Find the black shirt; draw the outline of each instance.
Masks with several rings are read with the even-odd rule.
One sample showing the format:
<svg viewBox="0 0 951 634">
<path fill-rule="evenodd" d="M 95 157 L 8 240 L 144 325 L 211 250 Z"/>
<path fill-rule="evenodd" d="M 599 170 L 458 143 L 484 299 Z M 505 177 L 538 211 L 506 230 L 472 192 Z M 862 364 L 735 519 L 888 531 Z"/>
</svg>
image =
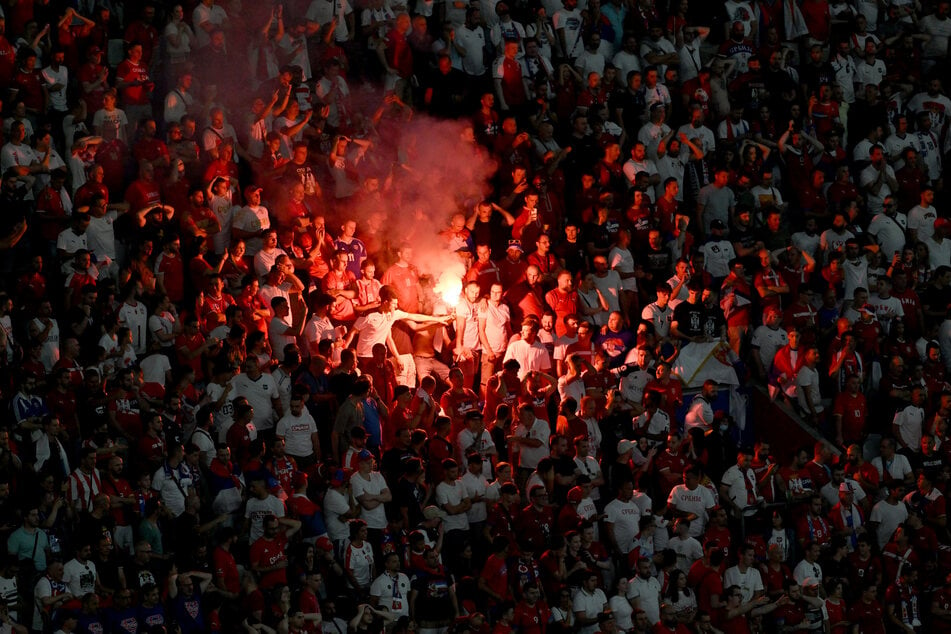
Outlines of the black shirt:
<svg viewBox="0 0 951 634">
<path fill-rule="evenodd" d="M 695 305 L 687 301 L 682 301 L 674 310 L 673 321 L 677 323 L 677 329 L 682 335 L 693 338 L 703 336 L 704 332 L 703 326 L 704 310 L 702 303 L 698 301 Z"/>
</svg>

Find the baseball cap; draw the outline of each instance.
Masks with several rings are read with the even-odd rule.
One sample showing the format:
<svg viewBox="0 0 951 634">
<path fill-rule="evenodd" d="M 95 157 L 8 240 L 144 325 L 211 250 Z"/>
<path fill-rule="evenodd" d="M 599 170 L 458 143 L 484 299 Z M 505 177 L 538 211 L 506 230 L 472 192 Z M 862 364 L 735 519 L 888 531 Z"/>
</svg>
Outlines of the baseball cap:
<svg viewBox="0 0 951 634">
<path fill-rule="evenodd" d="M 524 252 L 521 244 L 520 240 L 516 239 L 510 239 L 507 245 L 507 249 L 514 249 L 520 252 Z"/>
<path fill-rule="evenodd" d="M 423 508 L 423 515 L 426 520 L 430 520 L 438 518 L 442 520 L 445 520 L 447 516 L 446 512 L 436 506 L 431 505 Z"/>
<path fill-rule="evenodd" d="M 567 501 L 570 503 L 578 503 L 583 499 L 584 495 L 583 490 L 579 487 L 574 487 L 568 491 L 567 496 Z"/>
<path fill-rule="evenodd" d="M 627 439 L 623 439 L 618 442 L 617 449 L 619 455 L 622 455 L 633 450 L 637 444 L 635 442 Z"/>
<path fill-rule="evenodd" d="M 951 220 L 946 218 L 940 217 L 934 221 L 934 228 L 937 229 L 942 228 L 940 229 L 948 230 L 951 226 Z"/>
<path fill-rule="evenodd" d="M 865 304 L 859 308 L 859 312 L 863 312 L 872 315 L 876 314 L 875 313 L 874 307 L 870 304 Z"/>
<path fill-rule="evenodd" d="M 840 493 L 852 493 L 853 489 L 851 485 L 847 482 L 843 482 L 839 485 L 838 489 Z"/>
<path fill-rule="evenodd" d="M 262 187 L 255 185 L 248 185 L 244 190 L 244 195 L 246 198 L 252 194 L 256 192 L 264 191 Z"/>
<path fill-rule="evenodd" d="M 330 539 L 325 536 L 321 536 L 316 540 L 315 545 L 317 549 L 329 552 L 333 550 L 333 545 Z"/>
<path fill-rule="evenodd" d="M 358 461 L 367 461 L 373 459 L 373 455 L 368 449 L 362 449 L 357 456 Z"/>
<path fill-rule="evenodd" d="M 717 219 L 712 221 L 710 227 L 711 225 L 711 229 L 715 229 L 724 230 L 726 229 L 726 227 L 722 220 Z"/>
<path fill-rule="evenodd" d="M 330 482 L 332 486 L 340 486 L 348 480 L 348 475 L 345 469 L 336 469 L 331 476 Z"/>
</svg>

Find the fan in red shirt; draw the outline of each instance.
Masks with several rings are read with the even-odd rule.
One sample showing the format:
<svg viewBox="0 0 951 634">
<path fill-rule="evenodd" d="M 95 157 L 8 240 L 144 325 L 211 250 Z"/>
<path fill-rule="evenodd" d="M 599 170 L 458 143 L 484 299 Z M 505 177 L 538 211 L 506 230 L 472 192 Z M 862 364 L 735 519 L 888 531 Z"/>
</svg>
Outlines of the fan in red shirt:
<svg viewBox="0 0 951 634">
<path fill-rule="evenodd" d="M 124 34 L 124 41 L 128 43 L 134 43 L 142 46 L 142 54 L 141 61 L 147 67 L 151 65 L 154 51 L 159 47 L 159 33 L 152 23 L 155 17 L 155 7 L 147 3 L 142 8 L 140 17 L 128 24 Z"/>
<path fill-rule="evenodd" d="M 0 87 L 6 88 L 9 87 L 13 77 L 15 66 L 16 50 L 4 34 L 6 24 L 4 19 L 0 17 Z"/>
<path fill-rule="evenodd" d="M 696 590 L 698 609 L 709 614 L 714 612 L 714 601 L 719 602 L 725 601 L 722 577 L 722 569 L 726 553 L 717 542 L 708 542 L 704 545 L 704 557 L 693 563 L 688 573 L 688 585 Z"/>
<path fill-rule="evenodd" d="M 861 587 L 861 596 L 860 600 L 852 604 L 849 611 L 849 619 L 861 634 L 885 634 L 885 630 L 882 607 L 877 598 L 878 594 L 878 585 L 871 580 L 867 580 Z"/>
<path fill-rule="evenodd" d="M 394 27 L 388 31 L 384 40 L 384 46 L 378 50 L 388 70 L 403 80 L 408 80 L 413 73 L 413 50 L 406 38 L 411 26 L 411 21 L 409 15 L 402 13 L 396 18 Z"/>
<path fill-rule="evenodd" d="M 41 115 L 45 113 L 46 103 L 45 85 L 38 70 L 36 70 L 37 56 L 31 47 L 24 47 L 24 52 L 19 66 L 14 74 L 12 81 L 13 88 L 17 89 L 16 98 L 24 104 L 29 112 L 34 115 Z"/>
<path fill-rule="evenodd" d="M 931 629 L 936 634 L 947 634 L 951 633 L 951 619 L 948 618 L 951 613 L 951 573 L 944 580 L 942 587 L 933 594 L 931 608 L 931 612 L 934 617 L 931 622 Z M 940 616 L 937 610 L 941 611 Z"/>
<path fill-rule="evenodd" d="M 881 583 L 882 575 L 882 567 L 880 559 L 872 553 L 872 541 L 868 534 L 857 537 L 856 550 L 848 555 L 848 563 L 850 571 L 850 582 L 852 588 L 863 588 L 870 583 L 877 585 Z"/>
<path fill-rule="evenodd" d="M 689 634 L 690 630 L 682 623 L 679 622 L 673 605 L 669 603 L 665 603 L 661 606 L 660 613 L 661 620 L 653 626 L 652 634 Z"/>
<path fill-rule="evenodd" d="M 716 626 L 726 634 L 750 634 L 748 614 L 755 608 L 765 605 L 770 600 L 764 596 L 747 603 L 743 603 L 742 591 L 739 586 L 735 585 L 725 590 L 725 603 L 716 613 Z"/>
<path fill-rule="evenodd" d="M 470 389 L 464 386 L 464 376 L 460 368 L 452 368 L 449 373 L 450 389 L 444 392 L 440 400 L 440 405 L 442 409 L 450 418 L 452 422 L 452 433 L 455 437 L 465 427 L 464 420 L 466 414 L 470 411 L 478 411 L 479 397 Z"/>
<path fill-rule="evenodd" d="M 848 446 L 862 441 L 868 411 L 866 399 L 861 390 L 861 382 L 858 374 L 850 374 L 846 380 L 845 385 L 845 390 L 837 395 L 834 402 L 833 412 L 836 428 L 836 443 L 840 446 Z"/>
<path fill-rule="evenodd" d="M 92 46 L 86 53 L 87 62 L 79 68 L 77 76 L 81 90 L 82 98 L 86 105 L 87 113 L 94 113 L 103 107 L 103 97 L 109 85 L 108 81 L 109 69 L 100 63 L 104 52 L 98 46 Z"/>
<path fill-rule="evenodd" d="M 683 404 L 683 391 L 681 382 L 677 379 L 672 378 L 670 374 L 670 364 L 666 362 L 657 363 L 656 370 L 656 379 L 649 382 L 644 389 L 644 395 L 651 391 L 661 393 L 662 399 L 661 408 L 667 413 L 671 420 L 675 420 L 676 410 Z"/>
<path fill-rule="evenodd" d="M 783 562 L 784 553 L 782 547 L 778 544 L 774 543 L 769 545 L 767 553 L 767 561 L 759 566 L 760 571 L 766 595 L 774 599 L 781 595 L 785 589 L 785 581 L 792 577 L 792 573 L 788 566 Z"/>
<path fill-rule="evenodd" d="M 288 560 L 286 552 L 289 537 L 298 531 L 300 527 L 300 521 L 286 518 L 279 519 L 272 515 L 263 520 L 264 534 L 249 547 L 249 559 L 251 570 L 258 574 L 258 586 L 262 589 L 270 589 L 280 584 L 287 585 L 287 572 Z M 280 532 L 281 523 L 286 527 L 284 531 Z"/>
<path fill-rule="evenodd" d="M 161 194 L 158 185 L 155 180 L 155 173 L 154 168 L 150 162 L 141 162 L 139 170 L 139 178 L 130 184 L 125 193 L 125 199 L 128 203 L 130 208 L 133 212 L 143 209 L 161 204 Z"/>
<path fill-rule="evenodd" d="M 732 543 L 732 533 L 729 527 L 729 522 L 726 509 L 717 504 L 711 512 L 709 521 L 704 535 L 701 541 L 706 544 L 709 543 L 717 543 L 726 556 L 728 557 Z"/>
<path fill-rule="evenodd" d="M 660 477 L 659 485 L 662 496 L 666 499 L 671 489 L 683 480 L 683 472 L 691 462 L 686 454 L 681 452 L 681 447 L 683 440 L 679 433 L 671 432 L 668 437 L 666 450 L 657 454 L 654 463 L 655 468 Z"/>
<path fill-rule="evenodd" d="M 70 222 L 60 193 L 66 180 L 67 173 L 65 168 L 52 170 L 50 183 L 40 191 L 36 198 L 36 207 L 37 217 L 40 221 L 40 233 L 45 240 L 55 243 L 60 232 L 64 230 Z"/>
<path fill-rule="evenodd" d="M 166 448 L 163 436 L 163 421 L 161 416 L 156 413 L 152 413 L 147 417 L 146 430 L 146 434 L 140 438 L 137 448 L 137 455 L 148 465 L 152 468 L 156 468 L 161 465 L 165 457 Z"/>
<path fill-rule="evenodd" d="M 554 509 L 548 503 L 548 493 L 543 485 L 534 485 L 529 493 L 530 504 L 523 508 L 519 513 L 515 521 L 517 538 L 520 547 L 531 549 L 537 557 L 543 552 L 544 546 L 554 531 L 555 526 Z M 550 460 L 546 458 L 539 462 L 538 473 L 545 471 L 544 462 Z M 554 469 L 553 463 L 549 462 L 549 468 Z"/>
<path fill-rule="evenodd" d="M 823 504 L 821 496 L 817 495 L 811 495 L 806 513 L 801 517 L 797 523 L 796 531 L 797 537 L 801 544 L 812 542 L 823 544 L 829 542 L 832 536 L 832 530 L 826 518 L 822 516 L 823 508 Z"/>
<path fill-rule="evenodd" d="M 104 207 L 109 203 L 109 189 L 103 184 L 105 176 L 105 170 L 103 166 L 98 164 L 93 164 L 88 170 L 87 181 L 76 190 L 73 203 L 76 208 L 93 205 L 96 198 L 101 196 L 105 202 Z"/>
<path fill-rule="evenodd" d="M 551 616 L 551 612 L 546 602 L 540 599 L 541 594 L 537 585 L 533 583 L 527 583 L 523 588 L 523 598 L 515 607 L 515 612 L 512 625 L 516 627 L 521 634 L 545 634 Z"/>
<path fill-rule="evenodd" d="M 493 552 L 486 561 L 478 580 L 478 587 L 480 591 L 487 595 L 489 606 L 495 606 L 511 599 L 511 591 L 509 583 L 507 564 L 507 559 L 509 552 L 509 540 L 501 536 L 496 536 L 493 541 L 492 548 Z"/>
<path fill-rule="evenodd" d="M 148 105 L 155 84 L 150 81 L 147 67 L 143 65 L 143 49 L 141 44 L 133 43 L 129 47 L 126 59 L 120 63 L 116 74 L 117 82 L 122 98 L 122 102 L 125 106 Z"/>
<path fill-rule="evenodd" d="M 113 428 L 118 428 L 129 440 L 137 440 L 143 432 L 139 409 L 138 390 L 131 370 L 126 370 L 120 375 L 119 384 L 116 390 L 110 393 L 108 403 L 108 415 Z"/>
</svg>

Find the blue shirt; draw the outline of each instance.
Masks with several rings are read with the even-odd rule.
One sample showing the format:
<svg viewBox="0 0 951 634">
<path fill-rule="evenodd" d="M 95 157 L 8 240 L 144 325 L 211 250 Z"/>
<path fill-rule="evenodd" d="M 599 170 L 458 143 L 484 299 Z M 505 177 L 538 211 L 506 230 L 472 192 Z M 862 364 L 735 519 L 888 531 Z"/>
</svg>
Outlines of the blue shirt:
<svg viewBox="0 0 951 634">
<path fill-rule="evenodd" d="M 363 262 L 368 256 L 367 250 L 363 242 L 359 239 L 353 238 L 349 244 L 339 239 L 334 240 L 334 248 L 339 252 L 347 253 L 348 259 L 348 263 L 347 270 L 353 273 L 356 279 L 361 279 L 362 275 L 361 268 Z"/>
<path fill-rule="evenodd" d="M 41 529 L 37 528 L 34 533 L 28 533 L 22 526 L 11 534 L 8 539 L 7 550 L 10 555 L 15 555 L 19 561 L 33 560 L 36 571 L 41 572 L 45 571 L 47 567 L 46 552 L 50 545 L 46 532 Z"/>
</svg>

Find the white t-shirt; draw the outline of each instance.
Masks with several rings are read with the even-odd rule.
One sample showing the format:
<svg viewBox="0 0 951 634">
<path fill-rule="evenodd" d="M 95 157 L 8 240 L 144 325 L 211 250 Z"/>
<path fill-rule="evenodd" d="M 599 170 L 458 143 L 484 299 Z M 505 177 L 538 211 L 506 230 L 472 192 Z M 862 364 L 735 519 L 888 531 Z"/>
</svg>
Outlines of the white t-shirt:
<svg viewBox="0 0 951 634">
<path fill-rule="evenodd" d="M 639 522 L 641 515 L 641 510 L 633 499 L 627 502 L 623 502 L 616 498 L 605 506 L 605 522 L 612 525 L 616 544 L 622 553 L 629 553 L 633 546 L 634 538 L 639 532 Z"/>
<path fill-rule="evenodd" d="M 304 407 L 301 416 L 295 417 L 289 411 L 281 418 L 276 427 L 276 435 L 285 438 L 285 449 L 287 454 L 294 457 L 304 457 L 309 456 L 313 453 L 312 434 L 317 432 L 317 426 L 310 412 Z"/>
<path fill-rule="evenodd" d="M 152 476 L 152 489 L 160 493 L 163 504 L 174 517 L 180 516 L 185 511 L 185 496 L 182 491 L 187 492 L 193 485 L 190 469 L 182 463 L 177 469 L 171 469 L 166 465 L 159 467 Z"/>
<path fill-rule="evenodd" d="M 908 513 L 905 504 L 900 501 L 894 505 L 890 504 L 886 500 L 882 500 L 873 507 L 869 518 L 869 522 L 878 524 L 877 529 L 877 535 L 878 545 L 881 550 L 891 539 L 895 531 L 908 517 Z"/>
<path fill-rule="evenodd" d="M 216 430 L 219 444 L 226 442 L 227 431 L 233 423 L 233 418 L 234 410 L 233 405 L 234 391 L 232 386 L 232 391 L 225 400 L 220 408 L 214 412 L 214 417 L 215 421 L 214 426 Z M 212 403 L 217 402 L 225 390 L 225 387 L 213 382 L 207 385 L 205 389 L 206 395 Z"/>
<path fill-rule="evenodd" d="M 151 315 L 148 320 L 148 329 L 154 340 L 157 334 L 161 334 L 166 336 L 173 334 L 176 321 L 175 316 L 168 312 L 163 312 Z M 163 348 L 174 348 L 174 338 L 167 343 L 161 344 Z"/>
<path fill-rule="evenodd" d="M 751 601 L 755 593 L 764 590 L 761 576 L 758 570 L 751 566 L 745 572 L 741 572 L 738 566 L 733 566 L 725 571 L 723 579 L 724 588 L 736 585 L 740 587 L 742 594 L 742 601 L 745 603 Z"/>
<path fill-rule="evenodd" d="M 730 274 L 729 262 L 736 257 L 735 250 L 730 240 L 711 240 L 701 245 L 698 250 L 704 254 L 704 268 L 712 276 L 716 278 L 724 278 Z"/>
<path fill-rule="evenodd" d="M 84 563 L 80 562 L 75 558 L 64 564 L 63 575 L 63 582 L 67 584 L 70 593 L 76 597 L 81 597 L 90 592 L 95 592 L 96 586 L 97 570 L 94 562 L 88 560 Z"/>
<path fill-rule="evenodd" d="M 659 582 L 655 577 L 651 577 L 646 580 L 637 575 L 630 579 L 627 595 L 628 600 L 636 600 L 636 604 L 639 609 L 644 610 L 648 620 L 652 625 L 658 623 L 660 619 L 660 599 L 661 587 Z"/>
<path fill-rule="evenodd" d="M 666 435 L 671 430 L 671 423 L 669 415 L 663 409 L 658 409 L 652 416 L 646 411 L 635 418 L 632 424 L 634 429 L 641 429 L 644 433 L 652 435 Z M 660 443 L 655 440 L 649 441 L 655 445 Z"/>
<path fill-rule="evenodd" d="M 370 585 L 374 559 L 373 550 L 371 545 L 368 541 L 364 541 L 362 548 L 357 548 L 351 543 L 347 545 L 344 564 L 346 568 L 351 571 L 359 586 L 364 588 Z"/>
<path fill-rule="evenodd" d="M 461 504 L 462 500 L 467 496 L 465 487 L 460 479 L 452 483 L 448 483 L 444 481 L 439 483 L 436 488 L 436 503 L 447 512 L 447 516 L 443 522 L 446 531 L 455 530 L 469 530 L 469 522 L 467 513 L 448 514 L 447 504 L 454 506 Z"/>
<path fill-rule="evenodd" d="M 354 327 L 359 333 L 356 351 L 357 357 L 368 358 L 372 357 L 372 349 L 377 343 L 386 345 L 386 341 L 392 331 L 392 326 L 395 321 L 405 318 L 408 314 L 400 309 L 388 312 L 372 312 L 361 316 L 356 320 Z"/>
<path fill-rule="evenodd" d="M 481 475 L 477 476 L 467 470 L 460 480 L 466 495 L 470 500 L 474 500 L 478 496 L 482 497 L 484 501 L 473 502 L 466 514 L 470 524 L 474 523 L 485 522 L 487 518 L 487 511 L 485 499 L 488 486 L 488 482 L 485 477 Z"/>
<path fill-rule="evenodd" d="M 916 205 L 907 213 L 907 228 L 910 230 L 915 230 L 919 240 L 930 239 L 934 233 L 934 222 L 937 218 L 937 214 L 933 205 L 925 208 L 920 205 Z M 951 19 L 947 21 L 951 24 Z"/>
<path fill-rule="evenodd" d="M 254 427 L 259 431 L 274 428 L 274 412 L 272 400 L 279 398 L 279 392 L 273 378 L 268 374 L 261 374 L 257 380 L 251 380 L 247 374 L 241 373 L 232 378 L 232 399 L 241 396 L 245 397 L 254 410 L 253 419 Z"/>
<path fill-rule="evenodd" d="M 370 588 L 370 596 L 378 598 L 378 607 L 384 608 L 397 617 L 402 616 L 409 616 L 409 605 L 410 581 L 406 574 L 398 572 L 395 579 L 387 573 L 382 574 L 374 580 Z"/>
<path fill-rule="evenodd" d="M 388 488 L 384 478 L 379 472 L 371 471 L 366 479 L 359 473 L 355 473 L 350 479 L 352 495 L 355 500 L 364 494 L 378 495 Z M 382 530 L 386 528 L 387 522 L 384 505 L 380 505 L 373 509 L 367 509 L 361 505 L 360 518 L 364 520 L 369 528 Z"/>
<path fill-rule="evenodd" d="M 141 302 L 138 302 L 133 306 L 127 303 L 123 303 L 118 312 L 118 321 L 121 326 L 127 327 L 131 330 L 133 347 L 137 355 L 144 354 L 147 350 L 147 330 L 148 312 L 146 306 Z"/>
<path fill-rule="evenodd" d="M 596 618 L 603 610 L 607 599 L 603 591 L 599 588 L 595 588 L 593 592 L 589 594 L 583 589 L 575 593 L 572 604 L 572 612 L 583 612 L 587 618 Z M 597 623 L 578 629 L 579 634 L 593 634 L 599 630 Z"/>
<path fill-rule="evenodd" d="M 698 486 L 692 492 L 684 484 L 674 486 L 668 498 L 668 505 L 679 511 L 695 514 L 697 518 L 690 522 L 689 533 L 692 537 L 698 537 L 703 534 L 708 517 L 708 510 L 716 506 L 716 501 L 709 489 L 703 486 Z"/>
<path fill-rule="evenodd" d="M 670 327 L 672 322 L 673 312 L 672 308 L 668 305 L 662 308 L 655 302 L 645 307 L 642 311 L 641 318 L 644 321 L 649 322 L 653 325 L 655 334 L 659 338 L 664 338 L 669 335 Z"/>
<path fill-rule="evenodd" d="M 172 368 L 167 356 L 160 353 L 154 353 L 144 358 L 140 363 L 142 374 L 143 383 L 156 383 L 165 386 L 166 378 L 166 373 Z"/>
<path fill-rule="evenodd" d="M 323 504 L 323 514 L 329 537 L 332 541 L 336 542 L 348 539 L 349 535 L 349 530 L 347 522 L 340 519 L 340 516 L 349 512 L 350 508 L 349 502 L 344 495 L 333 489 L 328 489 L 324 497 Z"/>
<path fill-rule="evenodd" d="M 701 544 L 696 538 L 689 536 L 683 540 L 678 536 L 674 536 L 668 542 L 667 546 L 677 554 L 677 568 L 685 573 L 689 572 L 691 565 L 703 556 L 703 550 Z"/>
<path fill-rule="evenodd" d="M 810 411 L 805 388 L 810 388 L 812 405 L 816 413 L 821 413 L 823 410 L 819 388 L 819 374 L 816 370 L 803 365 L 800 369 L 796 377 L 797 395 L 800 406 L 804 412 L 809 413 Z"/>
<path fill-rule="evenodd" d="M 754 331 L 751 344 L 754 348 L 759 348 L 760 353 L 760 357 L 764 366 L 767 370 L 771 367 L 774 357 L 779 350 L 788 344 L 788 335 L 785 329 L 779 328 L 774 330 L 765 325 L 761 325 Z"/>
<path fill-rule="evenodd" d="M 541 419 L 536 418 L 529 430 L 519 424 L 515 433 L 518 436 L 531 438 L 541 442 L 540 447 L 530 447 L 526 445 L 519 445 L 519 468 L 536 469 L 539 461 L 550 454 L 549 444 L 549 440 L 551 433 L 549 423 Z"/>
<path fill-rule="evenodd" d="M 896 412 L 893 421 L 893 425 L 898 427 L 898 432 L 901 440 L 913 451 L 917 451 L 920 446 L 925 413 L 922 408 L 910 404 Z"/>
<path fill-rule="evenodd" d="M 803 559 L 798 563 L 793 572 L 793 576 L 797 583 L 801 584 L 808 578 L 812 577 L 817 581 L 822 582 L 823 576 L 821 567 L 818 562 L 810 563 Z"/>
</svg>

